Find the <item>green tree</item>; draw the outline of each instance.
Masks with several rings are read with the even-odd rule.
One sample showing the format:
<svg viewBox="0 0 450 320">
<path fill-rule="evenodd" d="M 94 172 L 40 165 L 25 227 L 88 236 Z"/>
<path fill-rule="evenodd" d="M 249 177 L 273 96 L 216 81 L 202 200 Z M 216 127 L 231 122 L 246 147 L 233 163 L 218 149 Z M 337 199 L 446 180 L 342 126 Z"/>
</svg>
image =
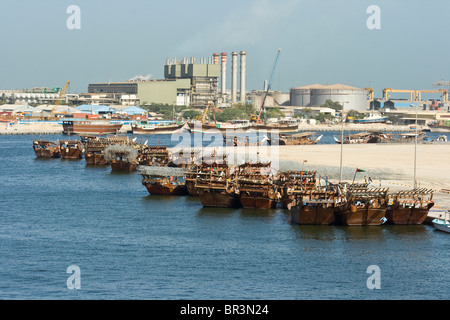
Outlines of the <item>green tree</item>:
<svg viewBox="0 0 450 320">
<path fill-rule="evenodd" d="M 355 110 L 349 110 L 347 114 L 347 118 L 359 119 L 363 119 L 365 116 L 365 114 L 363 113 L 361 113 Z"/>
<path fill-rule="evenodd" d="M 334 109 L 335 111 L 339 111 L 343 109 L 343 106 L 338 102 L 333 102 L 332 100 L 328 99 L 326 101 L 321 107 L 324 107 Z"/>
<path fill-rule="evenodd" d="M 320 113 L 318 114 L 314 117 L 314 118 L 321 123 L 325 122 L 327 120 L 331 121 L 334 120 L 334 116 L 330 114 L 326 113 Z"/>
<path fill-rule="evenodd" d="M 195 119 L 197 117 L 202 115 L 202 111 L 201 113 L 200 111 L 191 109 L 192 110 L 184 110 L 182 114 L 183 118 L 187 119 L 187 118 L 191 119 Z"/>
</svg>

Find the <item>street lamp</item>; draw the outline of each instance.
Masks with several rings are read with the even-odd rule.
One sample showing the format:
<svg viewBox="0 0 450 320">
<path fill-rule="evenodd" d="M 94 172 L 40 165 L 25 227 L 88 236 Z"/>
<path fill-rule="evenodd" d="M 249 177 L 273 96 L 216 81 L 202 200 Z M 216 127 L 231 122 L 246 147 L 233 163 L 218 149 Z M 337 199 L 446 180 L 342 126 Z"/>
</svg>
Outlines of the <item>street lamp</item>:
<svg viewBox="0 0 450 320">
<path fill-rule="evenodd" d="M 347 101 L 341 103 L 343 104 L 343 105 L 341 113 L 341 141 L 340 160 L 340 178 L 339 182 L 342 182 L 343 168 L 343 153 L 344 135 L 344 104 L 349 102 Z"/>
<path fill-rule="evenodd" d="M 415 139 L 414 158 L 414 189 L 417 189 L 416 170 L 417 164 L 417 125 L 418 127 L 417 120 L 417 106 L 412 104 L 409 106 L 414 107 L 415 107 Z"/>
</svg>

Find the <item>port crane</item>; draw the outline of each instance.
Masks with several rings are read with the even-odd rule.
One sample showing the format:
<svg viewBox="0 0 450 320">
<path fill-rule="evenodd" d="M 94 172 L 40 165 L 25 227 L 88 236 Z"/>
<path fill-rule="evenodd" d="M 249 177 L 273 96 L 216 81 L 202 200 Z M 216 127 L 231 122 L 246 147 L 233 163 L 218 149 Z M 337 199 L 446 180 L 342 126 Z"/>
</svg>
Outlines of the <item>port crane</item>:
<svg viewBox="0 0 450 320">
<path fill-rule="evenodd" d="M 370 87 L 368 87 L 364 89 L 368 92 L 368 99 L 370 100 L 374 100 L 374 89 Z"/>
<path fill-rule="evenodd" d="M 264 108 L 265 101 L 270 90 L 273 79 L 274 73 L 278 60 L 281 50 L 281 48 L 279 48 L 277 54 L 274 65 L 272 71 L 270 79 L 268 84 L 266 90 L 259 112 L 258 116 L 256 120 L 256 123 L 262 123 L 260 120 L 262 112 Z"/>
<path fill-rule="evenodd" d="M 416 91 L 414 90 L 404 90 L 388 88 L 384 88 L 383 91 L 383 100 L 388 100 L 388 99 L 390 95 L 388 94 L 392 92 L 397 93 L 401 93 L 406 92 L 410 93 L 410 99 L 411 101 L 415 101 L 416 99 Z"/>
<path fill-rule="evenodd" d="M 448 90 L 444 89 L 439 89 L 437 90 L 417 90 L 416 93 L 416 99 L 417 101 L 421 101 L 421 94 L 424 93 L 441 93 L 442 95 L 442 101 L 444 102 L 448 101 Z"/>
</svg>

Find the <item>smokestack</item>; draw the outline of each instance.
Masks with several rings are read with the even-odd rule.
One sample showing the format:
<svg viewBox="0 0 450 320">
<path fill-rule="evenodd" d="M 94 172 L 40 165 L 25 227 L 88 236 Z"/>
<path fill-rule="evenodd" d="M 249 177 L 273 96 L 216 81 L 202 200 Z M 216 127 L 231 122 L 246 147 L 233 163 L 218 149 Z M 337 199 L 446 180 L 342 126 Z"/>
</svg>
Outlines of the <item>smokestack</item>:
<svg viewBox="0 0 450 320">
<path fill-rule="evenodd" d="M 241 103 L 245 103 L 246 99 L 245 79 L 246 77 L 246 53 L 245 51 L 241 51 L 240 54 L 240 101 Z"/>
<path fill-rule="evenodd" d="M 218 53 L 214 53 L 213 56 L 214 60 L 214 64 L 219 64 L 219 54 Z"/>
<path fill-rule="evenodd" d="M 227 54 L 224 52 L 222 52 L 221 55 L 221 82 L 222 80 L 221 87 L 221 94 L 224 96 L 226 93 L 226 60 Z"/>
<path fill-rule="evenodd" d="M 236 52 L 232 52 L 232 74 L 231 93 L 231 100 L 232 104 L 236 103 L 237 101 L 237 59 L 238 53 Z"/>
</svg>

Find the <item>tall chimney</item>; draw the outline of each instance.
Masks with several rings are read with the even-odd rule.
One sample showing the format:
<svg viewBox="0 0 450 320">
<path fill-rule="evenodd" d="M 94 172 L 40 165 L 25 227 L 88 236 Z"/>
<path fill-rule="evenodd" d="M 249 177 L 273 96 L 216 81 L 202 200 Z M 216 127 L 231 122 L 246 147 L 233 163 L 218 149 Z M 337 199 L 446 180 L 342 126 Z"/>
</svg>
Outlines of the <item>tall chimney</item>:
<svg viewBox="0 0 450 320">
<path fill-rule="evenodd" d="M 231 93 L 231 100 L 232 104 L 236 103 L 237 101 L 237 59 L 238 53 L 236 52 L 232 52 L 232 74 Z"/>
<path fill-rule="evenodd" d="M 221 55 L 221 82 L 222 80 L 221 87 L 221 93 L 224 97 L 226 93 L 226 66 L 227 54 L 224 52 L 222 52 Z"/>
<path fill-rule="evenodd" d="M 213 56 L 214 60 L 214 64 L 219 64 L 219 54 L 218 53 L 214 53 Z"/>
<path fill-rule="evenodd" d="M 240 101 L 241 103 L 245 103 L 246 99 L 246 92 L 245 85 L 246 79 L 245 81 L 246 75 L 246 53 L 245 51 L 241 51 L 240 54 Z"/>
</svg>

